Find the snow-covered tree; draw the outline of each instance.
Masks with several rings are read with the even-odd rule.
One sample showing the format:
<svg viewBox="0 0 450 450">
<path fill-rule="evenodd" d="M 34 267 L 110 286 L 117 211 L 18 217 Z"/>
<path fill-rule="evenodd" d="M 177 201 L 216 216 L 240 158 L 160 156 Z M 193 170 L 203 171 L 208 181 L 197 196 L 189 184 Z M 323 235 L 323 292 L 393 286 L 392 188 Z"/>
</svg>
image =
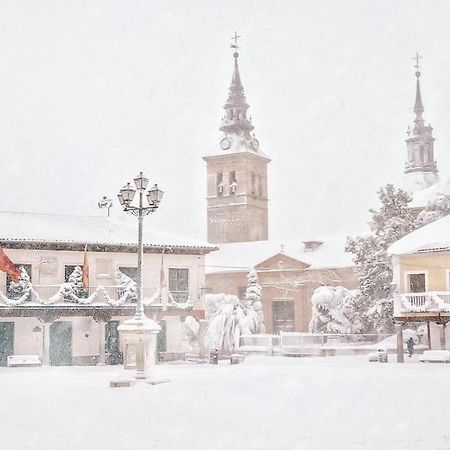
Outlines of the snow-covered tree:
<svg viewBox="0 0 450 450">
<path fill-rule="evenodd" d="M 381 333 L 388 333 L 393 332 L 393 302 L 391 289 L 392 275 L 392 264 L 391 259 L 387 252 L 388 247 L 393 243 L 416 228 L 416 220 L 408 208 L 408 204 L 412 199 L 409 193 L 389 184 L 378 191 L 381 206 L 379 210 L 369 210 L 372 214 L 372 234 L 355 238 L 348 238 L 346 250 L 354 254 L 355 271 L 358 279 L 361 306 L 367 307 L 367 317 L 370 322 L 365 328 L 371 327 Z"/>
<path fill-rule="evenodd" d="M 207 304 L 211 305 L 215 304 L 216 309 L 210 318 L 206 334 L 206 340 L 210 349 L 217 349 L 221 352 L 228 353 L 232 353 L 239 345 L 239 337 L 244 334 L 250 334 L 255 333 L 258 329 L 259 323 L 259 319 L 258 315 L 254 309 L 243 304 L 237 296 L 225 294 L 214 295 L 212 301 L 208 298 L 211 294 L 206 295 Z M 212 307 L 207 308 L 212 312 Z"/>
<path fill-rule="evenodd" d="M 259 324 L 257 328 L 256 333 L 265 333 L 264 318 L 261 299 L 262 293 L 262 289 L 258 282 L 258 278 L 256 270 L 252 269 L 247 276 L 248 284 L 245 295 L 246 303 L 247 307 L 252 308 L 256 313 L 259 319 Z"/>
<path fill-rule="evenodd" d="M 439 193 L 434 200 L 430 201 L 426 207 L 422 210 L 418 216 L 417 221 L 417 225 L 420 227 L 428 224 L 449 214 L 450 212 L 450 195 L 441 193 Z"/>
<path fill-rule="evenodd" d="M 71 286 L 73 294 L 74 294 L 79 298 L 87 298 L 87 291 L 84 286 L 83 281 L 83 275 L 82 270 L 80 266 L 76 266 L 72 272 L 69 276 L 68 280 L 68 284 Z"/>
<path fill-rule="evenodd" d="M 115 282 L 118 287 L 118 291 L 119 301 L 126 302 L 137 302 L 137 285 L 135 281 L 125 274 L 119 270 L 115 273 Z"/>
<path fill-rule="evenodd" d="M 8 290 L 8 298 L 12 300 L 16 300 L 23 299 L 24 301 L 31 300 L 31 295 L 32 287 L 30 277 L 24 267 L 20 265 L 19 269 L 21 273 L 17 282 L 11 281 Z"/>
</svg>

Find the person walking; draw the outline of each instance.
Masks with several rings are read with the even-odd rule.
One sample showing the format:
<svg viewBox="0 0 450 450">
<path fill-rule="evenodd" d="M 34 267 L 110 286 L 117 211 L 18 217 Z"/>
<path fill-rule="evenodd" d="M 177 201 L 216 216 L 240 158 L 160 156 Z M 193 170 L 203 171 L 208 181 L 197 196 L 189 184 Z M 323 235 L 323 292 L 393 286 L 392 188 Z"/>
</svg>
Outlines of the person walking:
<svg viewBox="0 0 450 450">
<path fill-rule="evenodd" d="M 414 341 L 412 337 L 410 337 L 407 342 L 407 348 L 409 355 L 407 355 L 411 358 L 414 352 Z"/>
</svg>

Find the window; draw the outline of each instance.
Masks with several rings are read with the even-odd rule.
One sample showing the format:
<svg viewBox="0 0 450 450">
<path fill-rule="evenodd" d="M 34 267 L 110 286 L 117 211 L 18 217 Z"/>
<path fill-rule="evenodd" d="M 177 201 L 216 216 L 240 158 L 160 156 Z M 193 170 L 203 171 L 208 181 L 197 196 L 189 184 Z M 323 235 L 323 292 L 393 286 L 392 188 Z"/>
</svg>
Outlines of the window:
<svg viewBox="0 0 450 450">
<path fill-rule="evenodd" d="M 72 274 L 74 270 L 77 265 L 65 265 L 64 270 L 64 282 L 68 283 L 70 275 Z"/>
<path fill-rule="evenodd" d="M 414 293 L 418 293 L 425 292 L 426 290 L 426 277 L 425 273 L 417 273 L 413 274 L 408 274 L 408 286 L 409 292 Z"/>
<path fill-rule="evenodd" d="M 129 277 L 134 281 L 137 282 L 137 267 L 119 267 L 118 270 Z"/>
<path fill-rule="evenodd" d="M 172 295 L 175 302 L 180 303 L 184 303 L 188 301 L 189 293 L 189 269 L 179 268 L 169 268 L 169 290 Z"/>
<path fill-rule="evenodd" d="M 135 282 L 137 282 L 137 267 L 129 267 L 123 266 L 118 268 L 119 271 L 130 278 Z M 126 287 L 124 286 L 119 286 L 117 293 L 119 298 L 123 296 L 124 295 L 126 291 Z M 137 301 L 137 297 L 134 295 L 127 301 L 135 302 Z"/>
<path fill-rule="evenodd" d="M 254 195 L 256 194 L 256 175 L 253 171 L 251 174 L 251 194 Z"/>
<path fill-rule="evenodd" d="M 231 171 L 229 175 L 230 194 L 231 195 L 235 195 L 236 193 L 237 186 L 236 177 L 236 173 L 235 171 Z"/>
<path fill-rule="evenodd" d="M 223 174 L 222 172 L 218 172 L 216 176 L 217 194 L 217 196 L 222 197 L 223 195 L 224 188 L 223 179 Z"/>
</svg>

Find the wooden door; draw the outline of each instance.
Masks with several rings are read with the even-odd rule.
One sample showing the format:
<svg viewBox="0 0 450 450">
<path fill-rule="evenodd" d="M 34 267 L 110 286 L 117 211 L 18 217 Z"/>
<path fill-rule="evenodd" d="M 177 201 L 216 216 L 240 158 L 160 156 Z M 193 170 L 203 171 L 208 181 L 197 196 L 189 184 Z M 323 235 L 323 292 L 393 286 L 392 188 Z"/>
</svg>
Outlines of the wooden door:
<svg viewBox="0 0 450 450">
<path fill-rule="evenodd" d="M 72 322 L 61 321 L 59 322 L 55 322 L 50 325 L 50 346 L 49 351 L 50 365 L 57 366 L 67 366 L 72 365 Z"/>
<path fill-rule="evenodd" d="M 0 366 L 7 366 L 7 356 L 13 355 L 14 351 L 14 322 L 0 322 Z"/>
<path fill-rule="evenodd" d="M 286 332 L 290 332 L 295 331 L 295 320 L 294 301 L 279 300 L 281 301 L 273 301 L 272 304 L 273 334 L 277 334 L 281 331 Z"/>
</svg>

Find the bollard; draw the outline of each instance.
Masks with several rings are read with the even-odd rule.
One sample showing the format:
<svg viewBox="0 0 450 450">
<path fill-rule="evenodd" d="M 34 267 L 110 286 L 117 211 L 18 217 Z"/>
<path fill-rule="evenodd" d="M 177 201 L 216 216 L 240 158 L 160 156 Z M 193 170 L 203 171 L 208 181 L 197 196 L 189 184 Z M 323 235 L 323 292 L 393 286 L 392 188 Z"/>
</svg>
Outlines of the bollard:
<svg viewBox="0 0 450 450">
<path fill-rule="evenodd" d="M 210 364 L 218 365 L 219 354 L 219 350 L 218 349 L 214 349 L 210 351 Z"/>
</svg>

